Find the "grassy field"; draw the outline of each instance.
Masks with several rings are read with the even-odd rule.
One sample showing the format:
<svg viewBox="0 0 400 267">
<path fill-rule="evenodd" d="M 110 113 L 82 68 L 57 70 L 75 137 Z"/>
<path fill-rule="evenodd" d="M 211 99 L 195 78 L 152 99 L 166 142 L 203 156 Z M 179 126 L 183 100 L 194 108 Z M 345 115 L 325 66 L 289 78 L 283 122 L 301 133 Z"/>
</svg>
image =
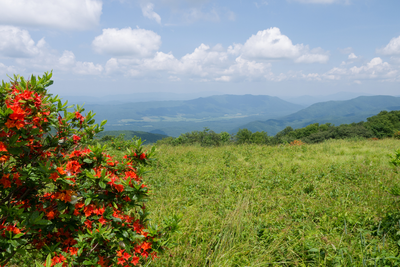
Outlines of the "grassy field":
<svg viewBox="0 0 400 267">
<path fill-rule="evenodd" d="M 158 146 L 158 160 L 146 179 L 152 190 L 152 198 L 148 205 L 153 223 L 160 223 L 165 216 L 175 214 L 181 216 L 180 231 L 173 236 L 174 246 L 148 266 L 393 266 L 400 262 L 396 257 L 399 253 L 400 227 L 399 197 L 391 193 L 400 193 L 400 177 L 388 163 L 390 154 L 400 147 L 400 142 L 392 139 L 376 141 L 331 141 L 315 145 L 306 145 L 297 147 L 248 145 L 207 148 L 192 146 L 173 147 L 169 146 Z"/>
</svg>

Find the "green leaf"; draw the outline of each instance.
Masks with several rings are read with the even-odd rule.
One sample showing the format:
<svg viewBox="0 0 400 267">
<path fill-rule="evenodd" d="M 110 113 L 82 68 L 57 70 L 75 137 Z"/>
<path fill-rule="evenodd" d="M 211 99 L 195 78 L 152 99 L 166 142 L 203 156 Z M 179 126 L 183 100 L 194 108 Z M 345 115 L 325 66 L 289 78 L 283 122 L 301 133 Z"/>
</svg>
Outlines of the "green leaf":
<svg viewBox="0 0 400 267">
<path fill-rule="evenodd" d="M 106 188 L 106 184 L 102 181 L 101 182 L 100 180 L 99 185 L 102 189 L 105 189 Z"/>
<path fill-rule="evenodd" d="M 91 198 L 87 198 L 84 203 L 85 206 L 88 206 L 90 203 L 92 199 Z"/>
<path fill-rule="evenodd" d="M 20 233 L 16 235 L 12 238 L 17 239 L 24 235 L 24 233 Z"/>
<path fill-rule="evenodd" d="M 92 160 L 88 158 L 87 158 L 82 161 L 89 164 L 93 163 L 93 160 Z"/>
<path fill-rule="evenodd" d="M 49 253 L 46 259 L 46 267 L 51 267 L 51 261 L 52 257 L 50 253 Z"/>
</svg>

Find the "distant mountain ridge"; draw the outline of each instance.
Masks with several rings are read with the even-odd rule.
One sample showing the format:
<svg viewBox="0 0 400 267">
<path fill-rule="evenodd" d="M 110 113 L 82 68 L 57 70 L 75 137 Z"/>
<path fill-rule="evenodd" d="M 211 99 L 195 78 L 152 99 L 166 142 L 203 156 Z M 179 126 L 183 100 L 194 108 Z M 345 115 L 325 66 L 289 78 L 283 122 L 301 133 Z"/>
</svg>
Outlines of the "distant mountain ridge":
<svg viewBox="0 0 400 267">
<path fill-rule="evenodd" d="M 386 96 L 361 96 L 350 100 L 342 101 L 332 101 L 317 103 L 292 114 L 276 119 L 271 119 L 264 121 L 256 121 L 234 128 L 229 132 L 235 132 L 240 128 L 245 128 L 254 131 L 266 131 L 269 135 L 273 135 L 282 130 L 287 126 L 291 126 L 293 128 L 301 128 L 313 123 L 331 123 L 336 125 L 347 124 L 364 120 L 368 117 L 378 114 L 381 110 L 400 110 L 400 97 Z"/>
<path fill-rule="evenodd" d="M 317 96 L 304 95 L 296 97 L 279 97 L 282 99 L 289 102 L 302 105 L 306 107 L 307 107 L 313 104 L 321 102 L 334 101 L 341 101 L 350 100 L 356 98 L 360 96 L 374 96 L 371 94 L 360 93 L 350 92 L 339 92 L 334 94 L 326 95 L 315 95 Z"/>
<path fill-rule="evenodd" d="M 170 136 L 178 136 L 182 133 L 189 132 L 195 130 L 202 130 L 207 127 L 217 132 L 225 131 L 256 120 L 263 120 L 285 116 L 302 109 L 302 106 L 285 101 L 279 98 L 265 95 L 215 95 L 217 96 L 203 97 L 190 100 L 178 101 L 158 101 L 133 103 L 99 104 L 86 104 L 84 109 L 96 112 L 96 121 L 108 120 L 104 130 L 111 131 L 122 130 L 141 131 L 166 134 Z"/>
</svg>

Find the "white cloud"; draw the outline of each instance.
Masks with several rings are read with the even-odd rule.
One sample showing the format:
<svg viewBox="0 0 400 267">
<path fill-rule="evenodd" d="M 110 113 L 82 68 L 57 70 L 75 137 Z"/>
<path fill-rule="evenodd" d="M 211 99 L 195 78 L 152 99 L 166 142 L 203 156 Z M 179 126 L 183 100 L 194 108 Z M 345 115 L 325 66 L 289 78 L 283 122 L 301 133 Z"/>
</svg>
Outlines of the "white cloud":
<svg viewBox="0 0 400 267">
<path fill-rule="evenodd" d="M 338 68 L 336 67 L 322 75 L 328 79 L 334 79 L 338 80 L 346 77 L 347 78 L 356 80 L 365 79 L 371 79 L 390 80 L 399 79 L 399 70 L 398 70 L 387 62 L 383 62 L 383 60 L 379 57 L 378 56 L 365 64 L 358 67 L 356 66 L 349 68 L 350 69 L 344 68 Z"/>
<path fill-rule="evenodd" d="M 168 78 L 170 81 L 177 82 L 182 80 L 178 77 L 176 76 L 170 76 Z"/>
<path fill-rule="evenodd" d="M 22 58 L 28 57 L 32 57 L 39 54 L 41 49 L 42 49 L 46 46 L 46 42 L 42 39 L 36 44 L 30 35 L 28 31 L 12 26 L 0 26 L 0 54 L 7 57 Z"/>
<path fill-rule="evenodd" d="M 350 60 L 359 58 L 353 53 L 352 53 L 350 55 L 349 53 L 348 59 Z"/>
<path fill-rule="evenodd" d="M 147 57 L 152 55 L 157 50 L 158 50 L 161 44 L 161 37 L 153 31 L 141 29 L 132 29 L 130 27 L 119 30 L 115 28 L 103 29 L 103 33 L 95 38 L 92 43 L 93 49 L 98 53 L 104 54 L 108 54 L 117 57 L 126 56 L 143 57 Z"/>
<path fill-rule="evenodd" d="M 382 54 L 385 55 L 400 55 L 400 35 L 399 37 L 391 39 L 391 40 L 385 47 L 381 49 L 377 49 L 377 52 Z"/>
<path fill-rule="evenodd" d="M 239 49 L 244 58 L 257 59 L 294 59 L 298 63 L 326 63 L 329 59 L 329 54 L 319 48 L 313 49 L 310 51 L 308 46 L 304 46 L 303 44 L 298 44 L 294 45 L 288 36 L 281 34 L 281 33 L 279 28 L 274 27 L 266 30 L 260 31 L 255 35 L 252 35 L 245 43 L 242 47 L 237 45 L 234 47 L 230 47 L 229 52 L 232 53 L 238 53 Z"/>
<path fill-rule="evenodd" d="M 79 74 L 88 75 L 98 75 L 102 73 L 103 69 L 103 67 L 99 64 L 95 64 L 92 62 L 82 62 L 78 61 L 73 69 L 73 71 Z"/>
<path fill-rule="evenodd" d="M 316 54 L 309 53 L 302 55 L 296 59 L 295 60 L 296 63 L 327 63 L 329 59 L 329 55 L 327 54 Z"/>
<path fill-rule="evenodd" d="M 219 81 L 228 82 L 232 80 L 232 77 L 228 76 L 222 76 L 214 79 L 217 81 Z"/>
<path fill-rule="evenodd" d="M 340 53 L 345 54 L 349 54 L 353 52 L 353 48 L 352 47 L 349 47 L 341 49 L 340 48 L 338 49 Z"/>
<path fill-rule="evenodd" d="M 0 62 L 0 74 L 7 74 L 11 76 L 12 74 L 16 74 L 17 72 L 16 68 L 13 66 L 7 66 L 4 64 Z"/>
<path fill-rule="evenodd" d="M 299 45 L 293 45 L 290 39 L 286 36 L 281 34 L 279 28 L 272 28 L 258 33 L 250 37 L 245 44 L 234 44 L 225 49 L 220 43 L 212 47 L 203 43 L 192 51 L 178 59 L 171 52 L 167 53 L 158 51 L 151 57 L 114 57 L 109 60 L 105 66 L 106 73 L 112 73 L 119 72 L 129 76 L 142 77 L 163 77 L 172 81 L 176 78 L 186 78 L 199 81 L 209 80 L 220 81 L 232 81 L 244 79 L 250 80 L 259 79 L 264 79 L 276 81 L 287 79 L 288 76 L 284 74 L 274 75 L 271 70 L 271 63 L 265 60 L 288 58 L 297 63 L 326 63 L 329 59 L 329 53 L 319 48 L 309 49 L 309 46 Z"/>
<path fill-rule="evenodd" d="M 301 44 L 293 45 L 292 41 L 286 36 L 282 35 L 279 28 L 274 27 L 266 30 L 260 31 L 255 35 L 253 35 L 247 40 L 243 46 L 242 51 L 243 56 L 249 58 L 269 59 L 290 58 L 294 58 L 300 56 L 300 51 L 304 46 Z"/>
<path fill-rule="evenodd" d="M 161 19 L 160 15 L 155 12 L 154 11 L 154 4 L 150 3 L 146 3 L 141 5 L 143 16 L 156 21 L 159 24 L 161 24 Z"/>
<path fill-rule="evenodd" d="M 240 76 L 252 79 L 257 78 L 263 77 L 269 79 L 271 79 L 271 70 L 270 72 L 271 65 L 270 63 L 266 63 L 246 60 L 240 56 L 235 59 L 235 63 L 233 64 L 226 70 L 222 73 L 227 74 L 233 76 Z"/>
<path fill-rule="evenodd" d="M 92 62 L 86 62 L 76 61 L 74 53 L 70 51 L 64 51 L 62 55 L 58 60 L 58 61 L 54 63 L 55 68 L 67 72 L 71 71 L 78 74 L 87 75 L 98 75 L 102 74 L 103 70 L 103 67 L 99 64 L 95 64 Z"/>
<path fill-rule="evenodd" d="M 353 66 L 355 67 L 350 68 L 351 73 L 356 74 L 363 74 L 361 73 L 369 74 L 372 78 L 380 73 L 381 73 L 391 69 L 389 63 L 383 61 L 380 57 L 376 57 L 371 60 L 371 61 L 364 65 L 359 67 Z"/>
<path fill-rule="evenodd" d="M 58 61 L 61 66 L 71 66 L 75 64 L 75 56 L 73 52 L 69 51 L 64 51 L 62 56 L 60 57 Z"/>
<path fill-rule="evenodd" d="M 20 25 L 32 27 L 33 26 L 78 30 L 83 30 L 91 28 L 98 25 L 102 11 L 102 1 L 98 0 L 42 0 L 38 1 L 30 0 L 0 0 L 0 23 L 7 24 Z"/>
</svg>

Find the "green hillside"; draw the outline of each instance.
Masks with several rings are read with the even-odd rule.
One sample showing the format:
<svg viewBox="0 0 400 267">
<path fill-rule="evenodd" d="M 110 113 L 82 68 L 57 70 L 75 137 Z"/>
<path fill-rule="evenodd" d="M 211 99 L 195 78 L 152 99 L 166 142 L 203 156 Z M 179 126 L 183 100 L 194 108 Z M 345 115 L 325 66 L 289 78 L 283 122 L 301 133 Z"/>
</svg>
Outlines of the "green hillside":
<svg viewBox="0 0 400 267">
<path fill-rule="evenodd" d="M 96 121 L 108 120 L 104 129 L 108 131 L 123 130 L 153 132 L 162 132 L 170 136 L 178 136 L 182 133 L 194 130 L 201 130 L 206 126 L 217 132 L 224 131 L 231 129 L 255 120 L 264 120 L 284 116 L 300 110 L 302 106 L 285 101 L 275 97 L 261 95 L 257 96 L 253 95 L 220 95 L 184 101 L 161 101 L 115 104 L 91 104 L 85 105 L 86 110 L 93 110 L 96 114 Z"/>
<path fill-rule="evenodd" d="M 145 140 L 144 144 L 151 144 L 168 136 L 166 135 L 154 133 L 145 132 L 141 131 L 129 131 L 125 130 L 127 131 L 104 131 L 97 134 L 95 138 L 100 139 L 105 136 L 111 136 L 116 137 L 120 135 L 124 135 L 125 140 L 129 140 L 135 137 L 135 136 L 142 139 L 143 142 Z"/>
<path fill-rule="evenodd" d="M 332 140 L 320 144 L 296 146 L 236 145 L 206 148 L 198 146 L 158 146 L 157 160 L 146 179 L 151 189 L 151 199 L 146 206 L 151 214 L 152 223 L 158 223 L 172 215 L 180 216 L 179 232 L 171 236 L 172 247 L 147 266 L 341 266 L 398 266 L 400 259 L 399 191 L 400 174 L 390 167 L 388 154 L 393 154 L 394 150 L 400 147 L 400 141 L 393 139 L 356 141 Z M 123 156 L 122 152 L 113 151 L 118 155 Z"/>
<path fill-rule="evenodd" d="M 290 126 L 293 128 L 300 128 L 315 123 L 331 123 L 336 125 L 345 124 L 366 120 L 366 118 L 377 114 L 383 110 L 400 110 L 400 98 L 391 96 L 361 96 L 354 99 L 343 101 L 331 101 L 313 104 L 311 106 L 294 113 L 278 119 L 271 119 L 264 121 L 256 121 L 237 127 L 229 132 L 237 132 L 239 128 L 245 128 L 254 131 L 265 131 L 270 135 L 274 135 L 285 128 L 286 126 Z"/>
</svg>

